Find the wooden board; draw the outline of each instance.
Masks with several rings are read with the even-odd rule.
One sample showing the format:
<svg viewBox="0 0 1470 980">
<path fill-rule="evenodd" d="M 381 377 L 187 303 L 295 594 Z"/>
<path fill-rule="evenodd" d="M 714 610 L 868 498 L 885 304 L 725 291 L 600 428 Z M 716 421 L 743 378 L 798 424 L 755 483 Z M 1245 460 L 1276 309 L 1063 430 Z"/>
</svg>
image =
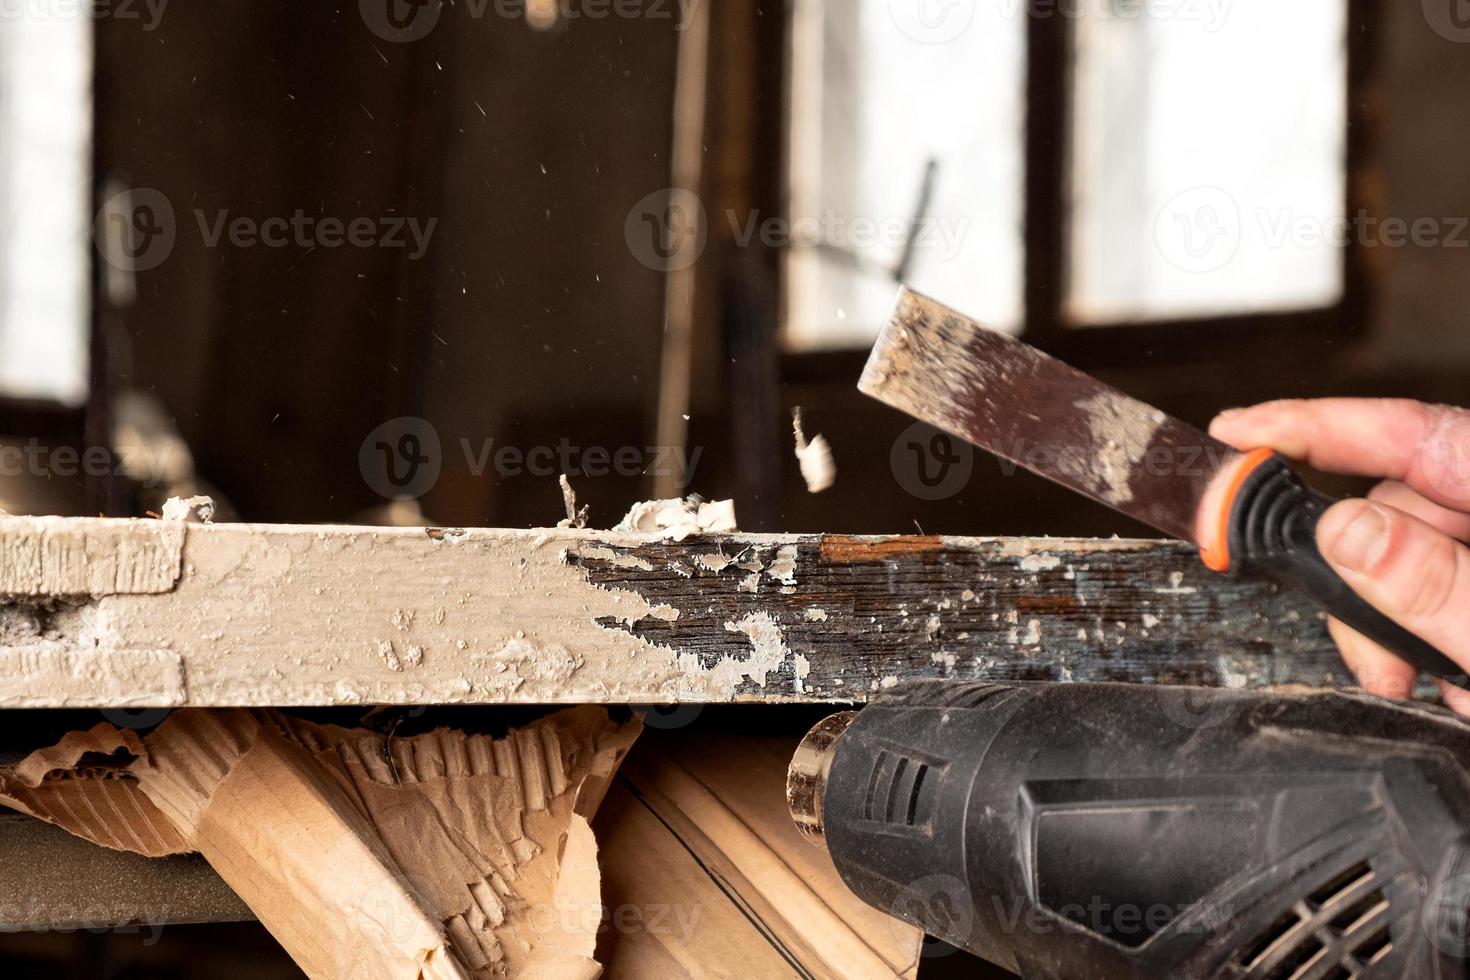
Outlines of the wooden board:
<svg viewBox="0 0 1470 980">
<path fill-rule="evenodd" d="M 786 808 L 786 769 L 800 739 L 790 736 L 707 735 L 687 736 L 651 732 L 629 756 L 618 777 L 665 828 L 671 844 L 698 861 L 698 873 L 685 879 L 648 882 L 646 875 L 622 886 L 652 894 L 662 886 L 664 896 L 701 895 L 705 882 L 717 884 L 725 902 L 758 928 L 762 942 L 752 948 L 763 956 L 772 948 L 785 960 L 785 970 L 743 971 L 733 976 L 806 977 L 821 980 L 916 976 L 924 932 L 863 903 L 843 882 L 826 851 L 800 835 Z M 617 935 L 608 963 L 642 962 L 654 949 L 641 934 Z M 710 929 L 693 933 L 685 949 L 711 964 L 719 963 L 719 936 Z M 628 976 L 720 976 L 710 965 L 686 974 L 642 970 Z M 607 839 L 603 852 L 604 868 L 615 843 Z"/>
<path fill-rule="evenodd" d="M 1216 577 L 1182 544 L 1116 540 L 730 535 L 671 543 L 646 535 L 571 530 L 397 529 L 3 517 L 0 521 L 0 707 L 601 702 L 858 701 L 915 678 L 1156 682 L 1238 686 L 1344 683 L 1347 678 L 1316 610 L 1265 581 Z"/>
</svg>

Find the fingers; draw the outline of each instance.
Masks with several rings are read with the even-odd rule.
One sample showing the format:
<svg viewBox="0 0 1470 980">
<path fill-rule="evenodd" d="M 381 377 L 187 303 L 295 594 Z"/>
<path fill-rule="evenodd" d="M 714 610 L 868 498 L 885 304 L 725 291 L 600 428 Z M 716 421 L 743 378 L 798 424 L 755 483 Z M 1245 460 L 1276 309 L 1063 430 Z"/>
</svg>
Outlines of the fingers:
<svg viewBox="0 0 1470 980">
<path fill-rule="evenodd" d="M 1448 535 L 1462 541 L 1470 540 L 1470 515 L 1434 503 L 1402 482 L 1390 480 L 1377 485 L 1368 493 L 1368 499 L 1394 508 L 1415 517 Z"/>
<path fill-rule="evenodd" d="M 1462 667 L 1470 666 L 1470 631 L 1464 628 L 1470 612 L 1470 549 L 1422 521 L 1380 503 L 1354 499 L 1335 504 L 1322 516 L 1317 529 L 1318 546 L 1330 566 L 1360 595 L 1381 612 L 1436 647 Z M 1354 655 L 1371 667 L 1382 666 L 1381 658 L 1371 657 L 1372 651 L 1355 644 Z"/>
<path fill-rule="evenodd" d="M 1470 692 L 1446 681 L 1435 679 L 1441 692 L 1444 704 L 1452 710 L 1461 715 L 1470 716 Z"/>
<path fill-rule="evenodd" d="M 1406 400 L 1372 399 L 1283 400 L 1223 413 L 1212 422 L 1210 434 L 1242 450 L 1266 447 L 1326 471 L 1382 477 L 1403 482 L 1431 501 L 1456 510 L 1470 510 L 1470 411 Z"/>
<path fill-rule="evenodd" d="M 1412 666 L 1336 619 L 1329 619 L 1328 624 L 1329 632 L 1339 649 L 1346 664 L 1366 692 L 1387 698 L 1408 699 L 1411 695 L 1419 672 Z"/>
</svg>

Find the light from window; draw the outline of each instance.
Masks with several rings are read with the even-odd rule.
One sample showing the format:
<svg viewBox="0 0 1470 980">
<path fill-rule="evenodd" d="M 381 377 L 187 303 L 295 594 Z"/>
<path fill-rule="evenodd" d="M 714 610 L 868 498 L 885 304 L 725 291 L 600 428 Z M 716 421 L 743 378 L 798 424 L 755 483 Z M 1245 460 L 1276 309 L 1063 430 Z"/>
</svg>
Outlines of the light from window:
<svg viewBox="0 0 1470 980">
<path fill-rule="evenodd" d="M 790 139 L 790 227 L 777 229 L 786 253 L 785 346 L 796 351 L 871 344 L 889 311 L 899 279 L 1001 329 L 1017 330 L 1021 322 L 1025 15 L 1019 3 L 936 3 L 931 0 L 803 0 L 794 5 Z"/>
<path fill-rule="evenodd" d="M 89 293 L 91 85 L 92 77 L 91 26 L 86 5 L 57 0 L 33 0 L 7 15 L 0 14 L 0 218 L 0 395 L 80 404 L 87 394 Z"/>
<path fill-rule="evenodd" d="M 1345 216 L 1346 0 L 1231 0 L 1224 2 L 1156 3 L 1146 0 L 1091 0 L 1077 19 L 1072 158 L 1072 205 L 1068 319 L 1079 324 L 1250 313 L 1330 306 L 1342 293 L 1342 248 L 1356 230 Z"/>
</svg>

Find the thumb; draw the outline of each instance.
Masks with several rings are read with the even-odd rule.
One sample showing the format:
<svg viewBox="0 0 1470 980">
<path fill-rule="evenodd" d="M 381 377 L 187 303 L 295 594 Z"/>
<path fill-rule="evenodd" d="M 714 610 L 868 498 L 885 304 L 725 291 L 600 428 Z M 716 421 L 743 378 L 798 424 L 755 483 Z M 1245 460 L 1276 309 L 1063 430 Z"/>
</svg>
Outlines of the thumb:
<svg viewBox="0 0 1470 980">
<path fill-rule="evenodd" d="M 1465 628 L 1470 617 L 1470 549 L 1428 524 L 1386 505 L 1354 498 L 1334 505 L 1321 517 L 1317 530 L 1318 546 L 1327 562 L 1353 589 L 1378 610 L 1433 645 L 1462 666 L 1470 666 L 1470 631 Z"/>
</svg>

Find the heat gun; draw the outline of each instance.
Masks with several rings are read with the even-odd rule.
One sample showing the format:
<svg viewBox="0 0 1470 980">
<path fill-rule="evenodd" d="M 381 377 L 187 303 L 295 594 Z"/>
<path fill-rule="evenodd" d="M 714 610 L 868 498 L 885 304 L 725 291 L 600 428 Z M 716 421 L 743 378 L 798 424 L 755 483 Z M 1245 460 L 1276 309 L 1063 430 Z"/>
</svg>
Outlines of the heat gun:
<svg viewBox="0 0 1470 980">
<path fill-rule="evenodd" d="M 923 682 L 857 711 L 831 716 L 807 734 L 790 767 L 787 796 L 798 827 L 826 848 L 847 885 L 865 901 L 1030 980 L 1093 978 L 1455 978 L 1464 979 L 1470 893 L 1470 724 L 1442 710 L 1346 692 L 1272 693 L 1134 685 Z"/>
</svg>

